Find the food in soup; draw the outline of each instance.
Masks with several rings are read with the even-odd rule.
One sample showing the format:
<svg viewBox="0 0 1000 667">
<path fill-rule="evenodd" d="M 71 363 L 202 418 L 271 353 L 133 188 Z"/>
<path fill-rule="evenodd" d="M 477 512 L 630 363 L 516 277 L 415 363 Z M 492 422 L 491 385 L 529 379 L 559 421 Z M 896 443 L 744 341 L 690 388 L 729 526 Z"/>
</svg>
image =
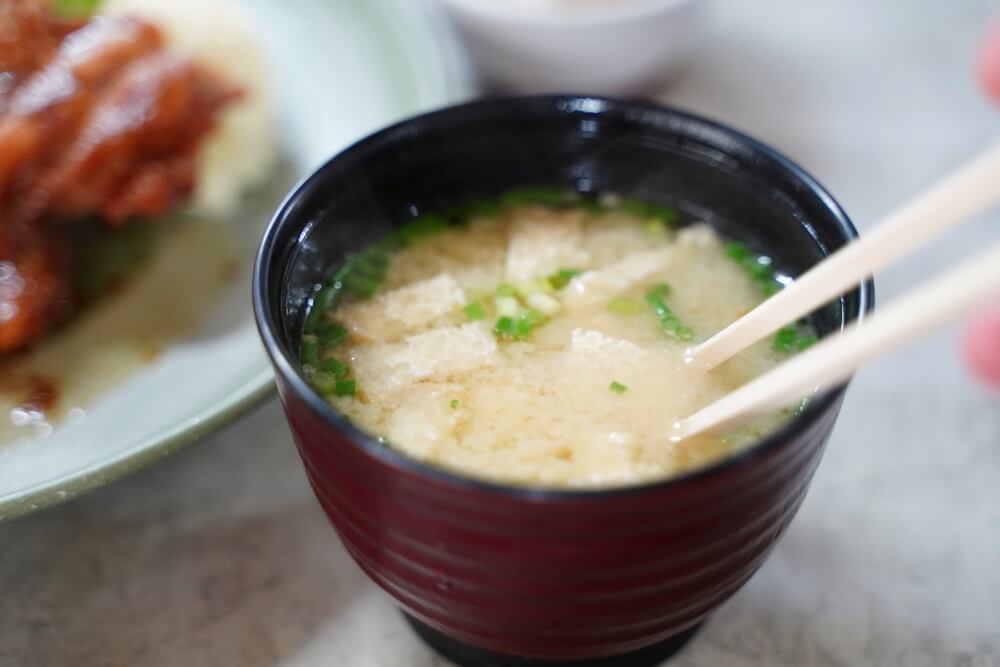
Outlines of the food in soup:
<svg viewBox="0 0 1000 667">
<path fill-rule="evenodd" d="M 754 255 L 743 245 L 725 242 L 708 224 L 682 220 L 675 210 L 607 196 L 600 200 L 536 189 L 514 193 L 459 218 L 462 223 L 452 227 L 436 216 L 418 219 L 391 238 L 350 258 L 318 294 L 306 322 L 301 353 L 306 375 L 339 412 L 392 447 L 416 459 L 474 477 L 509 483 L 550 487 L 609 487 L 662 479 L 702 466 L 741 449 L 789 417 L 788 411 L 773 415 L 727 437 L 696 437 L 677 443 L 671 441 L 672 423 L 738 387 L 815 340 L 804 326 L 788 327 L 771 341 L 759 343 L 708 374 L 684 362 L 686 349 L 742 315 L 783 285 L 768 258 Z"/>
</svg>

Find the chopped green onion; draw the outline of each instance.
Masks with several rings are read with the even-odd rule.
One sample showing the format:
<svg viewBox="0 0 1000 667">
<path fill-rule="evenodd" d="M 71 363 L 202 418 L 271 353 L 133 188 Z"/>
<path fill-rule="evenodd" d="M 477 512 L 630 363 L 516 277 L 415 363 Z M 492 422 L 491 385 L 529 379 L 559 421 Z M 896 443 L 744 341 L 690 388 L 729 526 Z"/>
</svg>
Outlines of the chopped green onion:
<svg viewBox="0 0 1000 667">
<path fill-rule="evenodd" d="M 650 219 L 645 222 L 642 227 L 644 232 L 648 235 L 653 236 L 658 236 L 664 234 L 667 230 L 667 225 L 665 221 L 661 219 L 655 218 L 654 219 Z"/>
<path fill-rule="evenodd" d="M 810 403 L 810 399 L 807 397 L 800 400 L 793 413 L 795 417 L 797 417 L 804 413 Z"/>
<path fill-rule="evenodd" d="M 762 284 L 770 282 L 775 282 L 775 276 L 771 264 L 770 258 L 765 256 L 758 256 L 752 261 L 746 263 L 746 268 L 751 277 L 757 282 Z"/>
<path fill-rule="evenodd" d="M 512 339 L 515 337 L 515 319 L 510 316 L 501 316 L 496 322 L 493 330 L 494 334 L 501 338 Z"/>
<path fill-rule="evenodd" d="M 658 295 L 661 299 L 665 299 L 667 297 L 672 293 L 672 289 L 669 284 L 665 283 L 659 283 L 651 288 L 648 292 Z"/>
<path fill-rule="evenodd" d="M 818 340 L 817 336 L 810 334 L 801 334 L 798 343 L 798 349 L 801 351 L 807 349 L 812 346 L 816 344 Z"/>
<path fill-rule="evenodd" d="M 762 284 L 762 289 L 766 297 L 770 297 L 779 292 L 783 289 L 782 283 L 776 280 Z"/>
<path fill-rule="evenodd" d="M 521 312 L 516 319 L 515 330 L 515 336 L 519 339 L 523 340 L 528 338 L 536 327 L 542 325 L 545 321 L 545 316 L 538 311 L 532 308 L 528 308 Z"/>
<path fill-rule="evenodd" d="M 356 393 L 356 384 L 355 380 L 348 380 L 342 379 L 336 381 L 333 390 L 334 395 L 339 396 L 354 396 Z"/>
<path fill-rule="evenodd" d="M 570 268 L 564 268 L 549 276 L 547 279 L 548 284 L 555 290 L 560 290 L 566 287 L 572 279 L 583 274 L 582 270 Z"/>
<path fill-rule="evenodd" d="M 777 332 L 772 342 L 772 348 L 776 351 L 788 353 L 798 352 L 804 350 L 818 342 L 816 336 L 806 333 L 798 326 L 793 324 L 784 327 Z"/>
<path fill-rule="evenodd" d="M 307 367 L 307 371 L 310 382 L 319 392 L 325 395 L 352 396 L 356 394 L 356 382 L 352 379 L 346 379 L 350 372 L 350 367 L 332 356 L 319 362 L 315 368 Z"/>
<path fill-rule="evenodd" d="M 748 247 L 741 243 L 737 242 L 731 242 L 726 245 L 725 252 L 727 257 L 739 263 L 742 263 L 752 258 L 752 254 Z"/>
<path fill-rule="evenodd" d="M 608 305 L 608 310 L 613 313 L 621 315 L 634 315 L 642 312 L 642 305 L 638 302 L 634 300 L 626 298 L 615 298 L 610 301 Z"/>
<path fill-rule="evenodd" d="M 343 378 L 347 376 L 350 370 L 348 366 L 334 357 L 330 357 L 321 361 L 317 366 L 317 371 L 332 374 L 338 378 Z"/>
<path fill-rule="evenodd" d="M 373 247 L 365 250 L 355 256 L 353 260 L 353 272 L 368 276 L 379 276 L 383 275 L 387 268 L 389 263 L 389 255 L 385 252 Z"/>
<path fill-rule="evenodd" d="M 739 242 L 729 242 L 726 247 L 725 252 L 728 257 L 743 267 L 766 296 L 772 296 L 783 288 L 783 284 L 778 279 L 774 269 L 772 259 L 765 255 L 758 255 L 754 253 L 745 245 Z"/>
<path fill-rule="evenodd" d="M 304 364 L 310 364 L 315 362 L 318 358 L 319 344 L 317 337 L 313 335 L 305 335 L 302 339 L 300 347 L 300 361 Z"/>
<path fill-rule="evenodd" d="M 457 409 L 459 406 L 459 400 L 457 399 L 452 399 L 449 404 L 451 409 Z"/>
<path fill-rule="evenodd" d="M 390 252 L 393 242 L 391 238 L 367 248 L 348 258 L 342 266 L 335 273 L 330 281 L 330 286 L 335 292 L 341 290 L 363 300 L 371 298 L 382 284 L 390 262 Z M 329 300 L 332 304 L 332 295 Z"/>
<path fill-rule="evenodd" d="M 479 301 L 475 301 L 465 305 L 463 311 L 470 320 L 476 320 L 476 321 L 485 319 L 486 315 L 485 309 Z"/>
<path fill-rule="evenodd" d="M 335 300 L 338 290 L 331 286 L 327 286 L 318 291 L 315 296 L 305 322 L 304 327 L 304 333 L 309 334 L 313 333 L 317 327 L 325 318 L 326 313 L 330 310 Z"/>
<path fill-rule="evenodd" d="M 493 330 L 494 334 L 501 338 L 508 340 L 527 340 L 535 329 L 546 321 L 545 315 L 534 309 L 528 307 L 515 316 L 501 316 L 497 321 Z"/>
<path fill-rule="evenodd" d="M 645 296 L 647 303 L 652 307 L 657 318 L 660 322 L 661 330 L 669 337 L 682 341 L 688 341 L 693 339 L 693 330 L 683 324 L 666 303 L 665 299 L 670 293 L 670 287 L 665 284 L 659 284 L 648 291 Z"/>
<path fill-rule="evenodd" d="M 402 225 L 395 230 L 393 237 L 403 245 L 408 246 L 424 238 L 441 232 L 447 230 L 449 226 L 445 219 L 439 215 L 429 214 L 414 219 Z"/>
<path fill-rule="evenodd" d="M 638 200 L 632 199 L 623 199 L 618 204 L 618 209 L 625 213 L 647 220 L 659 220 L 665 225 L 672 225 L 676 223 L 679 217 L 678 213 L 675 209 Z"/>
<path fill-rule="evenodd" d="M 384 273 L 389 264 L 390 254 L 394 248 L 391 239 L 385 239 L 364 249 L 354 256 L 354 264 L 356 269 L 360 268 L 364 271 L 374 273 Z"/>
<path fill-rule="evenodd" d="M 539 326 L 545 323 L 548 319 L 542 313 L 532 308 L 527 308 L 519 314 L 519 320 L 521 320 L 529 323 L 533 326 Z"/>
<path fill-rule="evenodd" d="M 315 330 L 321 349 L 327 349 L 335 347 L 342 343 L 348 338 L 349 334 L 348 330 L 343 324 L 333 321 L 328 318 L 323 318 L 316 327 Z"/>
<path fill-rule="evenodd" d="M 799 332 L 795 326 L 786 326 L 779 330 L 774 337 L 771 347 L 777 351 L 791 352 L 794 348 L 794 342 Z"/>
<path fill-rule="evenodd" d="M 336 293 L 339 290 L 343 289 L 343 282 L 353 269 L 351 257 L 348 257 L 345 261 L 333 274 L 329 281 L 329 289 Z"/>
<path fill-rule="evenodd" d="M 352 273 L 345 277 L 343 284 L 344 288 L 358 297 L 364 300 L 370 299 L 378 289 L 381 283 L 380 278 L 372 278 L 356 273 Z"/>
<path fill-rule="evenodd" d="M 508 283 L 502 283 L 496 288 L 495 293 L 497 296 L 508 297 L 517 297 L 517 290 L 512 284 Z"/>
<path fill-rule="evenodd" d="M 310 381 L 315 388 L 322 394 L 327 395 L 334 393 L 339 380 L 335 374 L 327 372 L 314 372 L 310 377 Z"/>
<path fill-rule="evenodd" d="M 756 254 L 745 245 L 739 242 L 731 242 L 726 245 L 725 255 L 742 266 L 762 291 L 765 296 L 770 297 L 783 289 L 783 284 L 778 278 L 773 266 L 773 262 L 770 257 Z M 804 332 L 800 326 L 794 324 L 781 328 L 774 337 L 772 343 L 772 348 L 778 352 L 792 353 L 806 349 L 817 342 L 816 336 Z"/>
<path fill-rule="evenodd" d="M 625 385 L 616 381 L 612 381 L 609 386 L 609 389 L 613 392 L 617 394 L 624 394 L 627 390 L 629 388 Z"/>
</svg>

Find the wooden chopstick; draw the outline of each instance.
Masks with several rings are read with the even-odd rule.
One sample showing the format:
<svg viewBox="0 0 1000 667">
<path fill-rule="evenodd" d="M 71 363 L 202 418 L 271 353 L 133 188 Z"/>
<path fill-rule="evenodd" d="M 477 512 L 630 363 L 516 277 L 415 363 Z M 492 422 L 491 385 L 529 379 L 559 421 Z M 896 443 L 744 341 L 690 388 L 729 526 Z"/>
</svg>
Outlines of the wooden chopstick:
<svg viewBox="0 0 1000 667">
<path fill-rule="evenodd" d="M 941 232 L 1000 202 L 1000 143 L 939 183 L 888 218 L 872 232 L 834 253 L 769 299 L 704 342 L 690 349 L 687 356 L 691 362 L 707 369 L 713 368 L 769 334 L 809 313 L 873 274 L 877 270 L 919 247 Z"/>
<path fill-rule="evenodd" d="M 844 381 L 862 365 L 898 349 L 901 344 L 916 338 L 947 322 L 978 303 L 1000 292 L 1000 242 L 986 251 L 940 277 L 924 284 L 862 322 L 857 322 L 838 334 L 824 339 L 813 347 L 686 418 L 675 423 L 673 437 L 678 440 L 698 434 L 728 429 L 751 418 L 795 403 L 813 392 L 830 388 Z"/>
</svg>

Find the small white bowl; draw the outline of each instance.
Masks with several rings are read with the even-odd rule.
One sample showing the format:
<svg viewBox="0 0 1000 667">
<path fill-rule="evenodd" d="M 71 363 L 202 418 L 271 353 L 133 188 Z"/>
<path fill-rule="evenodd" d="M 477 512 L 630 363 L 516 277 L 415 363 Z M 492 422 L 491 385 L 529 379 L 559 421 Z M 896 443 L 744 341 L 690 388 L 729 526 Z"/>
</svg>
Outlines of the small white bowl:
<svg viewBox="0 0 1000 667">
<path fill-rule="evenodd" d="M 584 6 L 533 7 L 524 0 L 442 0 L 462 36 L 472 60 L 487 83 L 526 93 L 569 91 L 603 94 L 624 94 L 638 92 L 650 84 L 667 80 L 685 63 L 701 31 L 703 3 L 699 0 L 609 0 Z"/>
</svg>

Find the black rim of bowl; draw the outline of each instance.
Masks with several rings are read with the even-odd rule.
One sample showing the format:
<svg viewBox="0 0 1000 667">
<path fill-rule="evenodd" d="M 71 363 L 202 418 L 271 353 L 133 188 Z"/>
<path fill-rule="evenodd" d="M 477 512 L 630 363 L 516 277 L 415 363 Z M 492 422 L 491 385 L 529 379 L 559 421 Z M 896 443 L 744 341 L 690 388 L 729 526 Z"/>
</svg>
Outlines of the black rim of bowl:
<svg viewBox="0 0 1000 667">
<path fill-rule="evenodd" d="M 663 479 L 601 489 L 521 486 L 472 477 L 414 459 L 377 440 L 375 436 L 359 428 L 338 412 L 315 390 L 300 372 L 299 364 L 288 356 L 287 349 L 274 334 L 282 329 L 273 304 L 269 302 L 268 287 L 274 275 L 283 280 L 289 267 L 274 264 L 275 259 L 286 259 L 275 252 L 277 239 L 284 236 L 298 202 L 307 196 L 330 164 L 379 142 L 415 120 L 431 120 L 460 114 L 469 109 L 498 105 L 547 104 L 553 111 L 575 101 L 593 101 L 615 108 L 627 107 L 648 112 L 669 114 L 725 134 L 771 160 L 801 183 L 831 211 L 846 239 L 858 238 L 858 232 L 838 203 L 817 180 L 792 160 L 750 136 L 723 124 L 689 112 L 643 101 L 591 95 L 554 94 L 520 97 L 488 98 L 447 107 L 407 118 L 364 137 L 335 154 L 309 175 L 297 183 L 279 206 L 263 235 L 255 261 L 252 290 L 253 307 L 258 330 L 274 367 L 311 409 L 322 417 L 330 427 L 346 435 L 350 443 L 392 467 L 462 488 L 532 500 L 577 501 L 658 491 L 686 484 L 752 464 L 754 460 L 811 427 L 845 392 L 849 382 L 821 393 L 810 401 L 803 412 L 742 451 L 700 468 Z M 874 307 L 874 283 L 870 279 L 858 285 L 858 308 L 854 320 L 849 320 L 851 313 L 843 314 L 848 321 L 862 320 Z M 311 226 L 305 225 L 294 235 L 297 240 L 305 237 Z"/>
</svg>

